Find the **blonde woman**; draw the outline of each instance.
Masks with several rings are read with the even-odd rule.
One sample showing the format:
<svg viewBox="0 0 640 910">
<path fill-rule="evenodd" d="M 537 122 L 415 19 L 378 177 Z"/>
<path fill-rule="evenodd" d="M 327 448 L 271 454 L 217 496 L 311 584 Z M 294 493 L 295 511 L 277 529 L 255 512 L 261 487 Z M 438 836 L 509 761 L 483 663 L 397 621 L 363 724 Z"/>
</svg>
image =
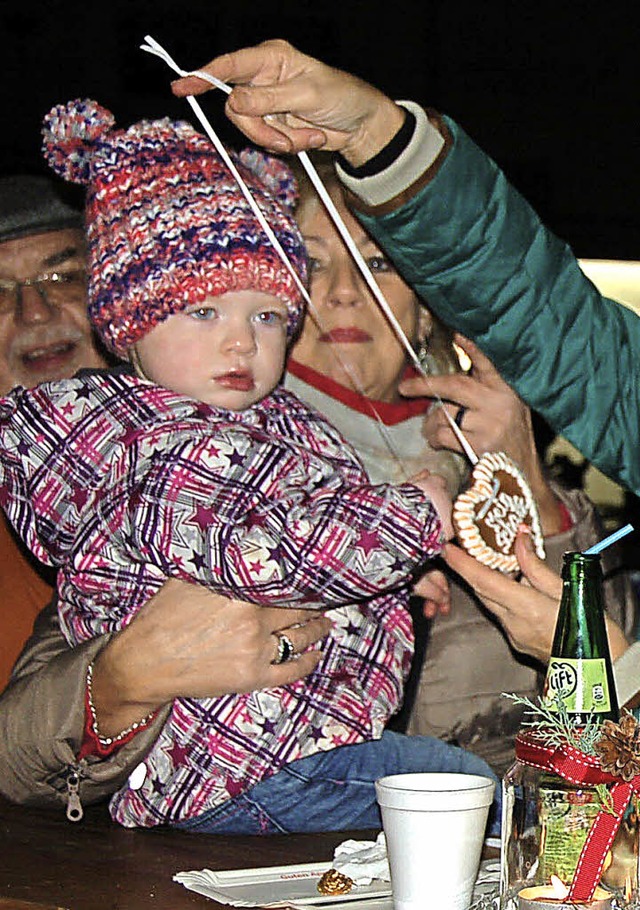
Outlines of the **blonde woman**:
<svg viewBox="0 0 640 910">
<path fill-rule="evenodd" d="M 312 313 L 308 313 L 300 337 L 288 361 L 286 385 L 324 414 L 355 447 L 374 482 L 397 481 L 425 467 L 446 477 L 454 498 L 468 479 L 468 462 L 451 448 L 460 449 L 440 409 L 430 398 L 403 398 L 398 388 L 402 380 L 414 373 L 404 350 L 372 296 L 310 182 L 302 172 L 297 172 L 300 189 L 297 217 L 310 258 Z M 537 664 L 511 648 L 506 634 L 469 588 L 447 570 L 448 577 L 433 571 L 419 581 L 416 591 L 425 597 L 414 610 L 417 639 L 416 657 L 401 719 L 410 733 L 433 735 L 472 750 L 501 774 L 513 759 L 513 739 L 521 721 L 521 709 L 500 696 L 505 690 L 535 697 L 539 684 Z M 342 186 L 338 181 L 329 155 L 319 153 L 314 160 L 334 202 L 408 338 L 438 377 L 452 414 L 456 416 L 476 452 L 506 450 L 523 469 L 536 498 L 543 528 L 548 565 L 560 569 L 563 551 L 584 548 L 602 534 L 592 505 L 580 490 L 565 490 L 547 480 L 536 449 L 529 410 L 506 384 L 474 344 L 462 340 L 474 364 L 471 374 L 462 374 L 453 346 L 453 333 L 432 315 L 347 207 Z M 618 577 L 607 581 L 607 601 L 615 619 L 629 623 L 633 614 L 629 582 Z M 427 631 L 423 611 L 433 620 Z"/>
</svg>

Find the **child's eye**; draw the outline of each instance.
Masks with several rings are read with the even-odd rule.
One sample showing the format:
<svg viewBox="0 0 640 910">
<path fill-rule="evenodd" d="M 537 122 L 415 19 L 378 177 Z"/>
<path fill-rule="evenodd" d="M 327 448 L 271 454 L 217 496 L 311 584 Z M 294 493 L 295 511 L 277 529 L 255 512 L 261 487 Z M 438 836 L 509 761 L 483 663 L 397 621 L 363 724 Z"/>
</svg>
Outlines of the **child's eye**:
<svg viewBox="0 0 640 910">
<path fill-rule="evenodd" d="M 216 315 L 216 311 L 214 308 L 206 306 L 202 306 L 189 311 L 188 310 L 188 315 L 195 319 L 200 320 L 208 320 L 213 319 Z"/>
<path fill-rule="evenodd" d="M 313 274 L 321 270 L 322 264 L 320 260 L 316 258 L 312 257 L 308 257 L 308 268 L 309 274 Z"/>
<path fill-rule="evenodd" d="M 264 311 L 257 315 L 259 319 L 264 325 L 273 326 L 282 325 L 286 323 L 287 315 L 279 311 Z"/>
</svg>

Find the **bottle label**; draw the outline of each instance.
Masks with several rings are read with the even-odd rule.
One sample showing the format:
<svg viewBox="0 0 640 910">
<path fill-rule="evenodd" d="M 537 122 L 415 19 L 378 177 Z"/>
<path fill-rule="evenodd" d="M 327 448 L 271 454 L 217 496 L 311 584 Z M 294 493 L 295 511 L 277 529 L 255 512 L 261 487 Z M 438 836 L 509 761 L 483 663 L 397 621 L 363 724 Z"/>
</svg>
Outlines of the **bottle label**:
<svg viewBox="0 0 640 910">
<path fill-rule="evenodd" d="M 567 885 L 571 883 L 588 834 L 601 806 L 595 791 L 587 788 L 583 790 L 570 788 L 556 789 L 552 787 L 540 787 L 541 850 L 540 859 L 540 873 L 543 881 L 548 881 L 552 874 L 556 875 Z"/>
<path fill-rule="evenodd" d="M 561 698 L 568 713 L 606 713 L 611 710 L 605 658 L 583 659 L 552 657 L 549 662 L 545 684 L 544 697 L 545 706 L 552 710 L 557 709 L 557 699 Z"/>
</svg>

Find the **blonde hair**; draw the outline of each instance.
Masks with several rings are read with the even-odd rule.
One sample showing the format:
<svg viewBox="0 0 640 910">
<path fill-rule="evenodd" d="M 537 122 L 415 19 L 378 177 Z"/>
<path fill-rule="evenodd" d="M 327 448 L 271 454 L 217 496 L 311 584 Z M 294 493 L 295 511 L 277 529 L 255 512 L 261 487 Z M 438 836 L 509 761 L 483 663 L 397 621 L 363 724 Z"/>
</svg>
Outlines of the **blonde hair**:
<svg viewBox="0 0 640 910">
<path fill-rule="evenodd" d="M 461 365 L 453 343 L 454 332 L 434 314 L 430 310 L 422 299 L 416 298 L 420 307 L 428 314 L 428 330 L 418 342 L 419 359 L 426 371 L 433 374 L 448 374 L 461 371 Z M 432 450 L 429 460 L 429 469 L 444 476 L 451 495 L 455 498 L 468 474 L 468 464 L 465 457 L 449 450 Z M 298 186 L 298 198 L 295 209 L 295 216 L 301 229 L 303 220 L 313 214 L 322 203 L 306 172 L 297 158 L 289 162 L 294 173 Z M 311 152 L 310 157 L 324 185 L 330 193 L 338 193 L 342 196 L 344 192 L 342 185 L 338 179 L 332 155 L 326 152 Z"/>
<path fill-rule="evenodd" d="M 426 371 L 435 374 L 459 372 L 461 367 L 453 342 L 454 332 L 429 310 L 428 303 L 417 297 L 419 305 L 428 312 L 430 326 L 423 338 L 419 339 L 418 346 L 421 352 L 421 361 Z M 299 225 L 322 204 L 312 183 L 297 156 L 288 162 L 294 173 L 298 187 L 298 198 L 295 209 L 295 216 Z M 342 196 L 344 191 L 336 172 L 333 155 L 327 152 L 315 152 L 308 153 L 324 185 L 330 193 L 337 192 Z"/>
</svg>

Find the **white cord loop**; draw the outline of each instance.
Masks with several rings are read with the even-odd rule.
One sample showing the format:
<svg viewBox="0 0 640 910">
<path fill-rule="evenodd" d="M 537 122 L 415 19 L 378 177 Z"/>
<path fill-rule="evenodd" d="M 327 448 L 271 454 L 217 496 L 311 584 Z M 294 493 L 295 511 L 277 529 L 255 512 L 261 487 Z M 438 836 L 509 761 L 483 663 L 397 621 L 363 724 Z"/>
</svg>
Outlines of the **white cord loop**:
<svg viewBox="0 0 640 910">
<path fill-rule="evenodd" d="M 303 151 L 298 154 L 301 163 L 324 205 L 338 232 L 359 269 L 367 285 L 415 367 L 423 377 L 428 375 L 382 292 L 366 262 L 356 245 L 307 153 Z M 186 99 L 216 149 L 229 168 L 261 226 L 296 283 L 310 311 L 321 327 L 319 315 L 306 289 L 241 176 L 195 98 L 190 94 Z M 203 71 L 183 71 L 155 39 L 147 35 L 141 49 L 160 58 L 181 77 L 195 75 L 228 94 L 232 91 L 231 86 Z M 352 369 L 341 360 L 341 365 L 355 384 L 356 388 L 369 404 L 377 422 L 381 434 L 389 450 L 399 465 L 403 467 L 403 461 L 393 447 L 385 426 L 364 392 Z M 441 397 L 436 397 L 451 428 L 472 465 L 478 463 L 478 458 L 470 444 L 444 406 Z"/>
</svg>

